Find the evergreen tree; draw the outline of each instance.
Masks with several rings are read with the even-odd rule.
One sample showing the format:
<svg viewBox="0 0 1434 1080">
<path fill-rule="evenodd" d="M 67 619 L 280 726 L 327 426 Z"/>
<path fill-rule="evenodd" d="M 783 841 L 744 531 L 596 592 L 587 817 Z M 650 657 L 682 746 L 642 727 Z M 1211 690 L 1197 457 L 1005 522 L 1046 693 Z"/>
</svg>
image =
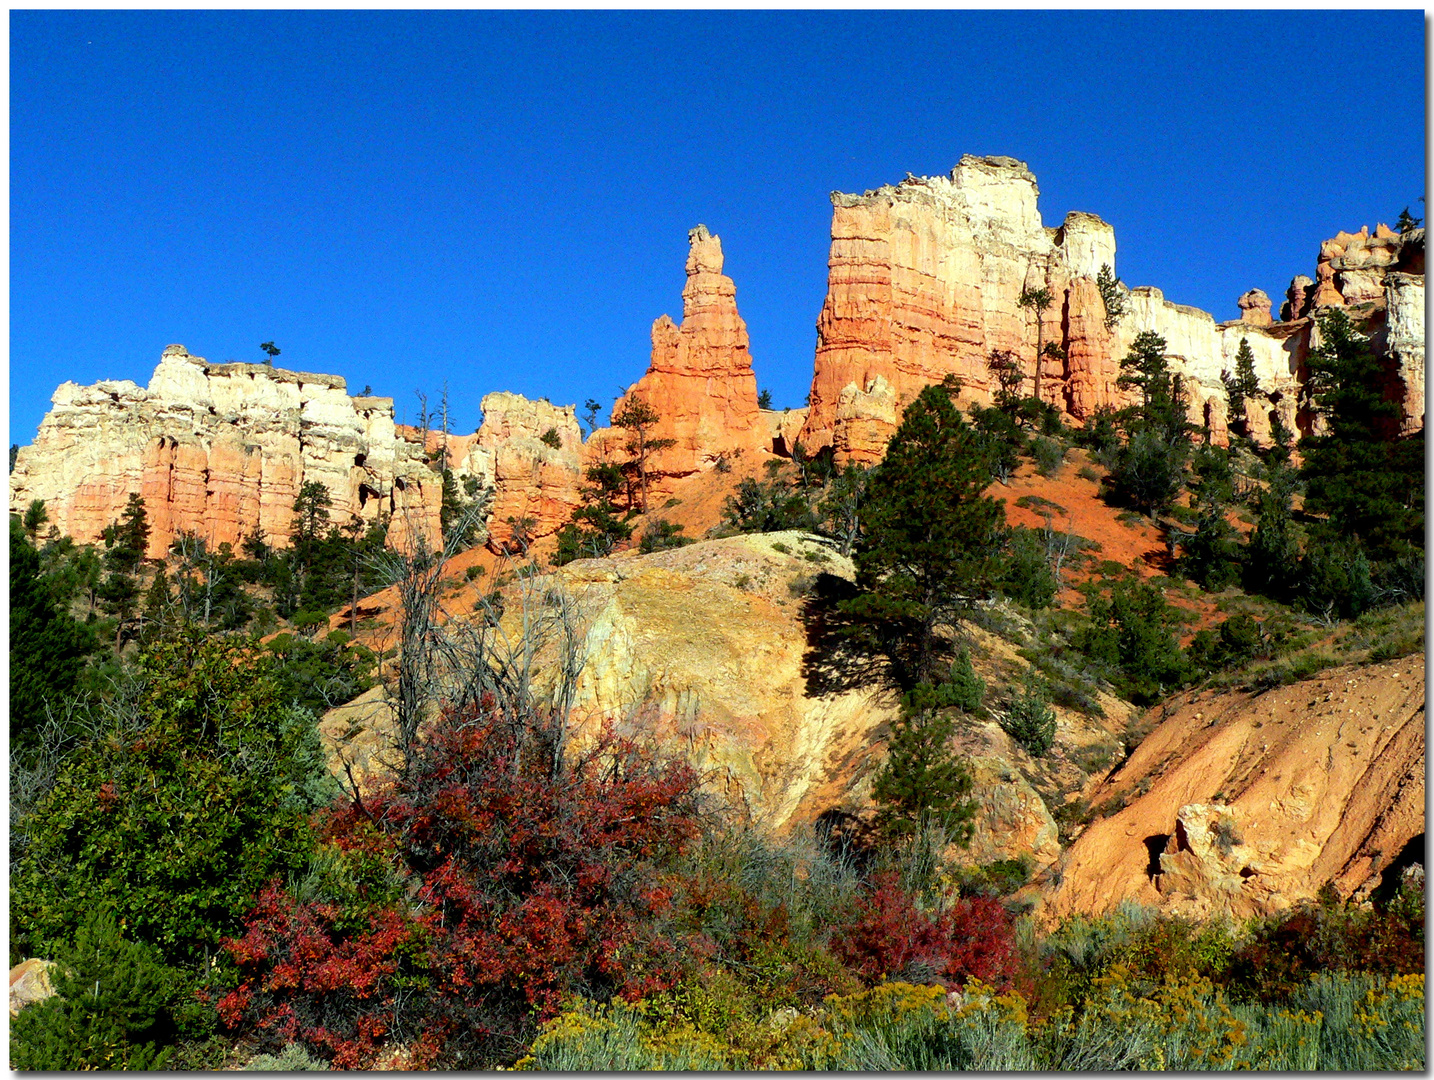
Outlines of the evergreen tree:
<svg viewBox="0 0 1434 1080">
<path fill-rule="evenodd" d="M 1050 289 L 1044 286 L 1034 288 L 1026 286 L 1018 298 L 1018 306 L 1035 312 L 1036 319 L 1037 339 L 1036 360 L 1033 383 L 1033 395 L 1037 400 L 1041 399 L 1042 362 L 1046 354 L 1043 347 L 1044 311 L 1052 304 L 1053 297 Z"/>
<path fill-rule="evenodd" d="M 1097 288 L 1102 298 L 1105 309 L 1104 325 L 1109 330 L 1113 329 L 1125 315 L 1126 292 L 1123 282 L 1115 274 L 1110 264 L 1106 263 L 1101 266 L 1096 279 Z"/>
<path fill-rule="evenodd" d="M 932 825 L 944 829 L 948 838 L 965 846 L 973 833 L 975 802 L 969 799 L 973 781 L 966 762 L 950 745 L 954 730 L 953 706 L 967 712 L 979 708 L 984 687 L 971 670 L 968 656 L 962 654 L 953 665 L 952 678 L 937 687 L 922 683 L 904 694 L 898 716 L 893 720 L 888 742 L 888 757 L 874 778 L 872 793 L 877 806 L 876 827 L 888 836 L 911 839 Z"/>
<path fill-rule="evenodd" d="M 1326 424 L 1322 434 L 1303 439 L 1301 476 L 1306 486 L 1305 511 L 1328 519 L 1312 533 L 1311 543 L 1322 544 L 1337 538 L 1355 541 L 1374 564 L 1422 553 L 1424 524 L 1424 434 L 1400 438 L 1400 406 L 1383 392 L 1388 380 L 1383 364 L 1373 355 L 1368 338 L 1358 332 L 1344 311 L 1336 308 L 1320 315 L 1321 343 L 1309 357 L 1310 383 L 1314 404 Z"/>
<path fill-rule="evenodd" d="M 1299 569 L 1300 545 L 1292 509 L 1293 495 L 1298 484 L 1298 476 L 1289 465 L 1291 436 L 1276 414 L 1273 432 L 1275 443 L 1266 456 L 1265 469 L 1266 487 L 1257 494 L 1257 520 L 1246 549 L 1242 576 L 1244 589 L 1286 602 L 1292 599 Z"/>
<path fill-rule="evenodd" d="M 840 553 L 849 556 L 861 537 L 860 509 L 865 498 L 869 470 L 849 463 L 834 477 L 818 507 L 822 520 L 821 532 L 838 541 Z"/>
<path fill-rule="evenodd" d="M 1141 406 L 1122 411 L 1121 422 L 1127 434 L 1127 442 L 1115 452 L 1108 478 L 1111 493 L 1118 499 L 1151 515 L 1170 506 L 1183 486 L 1192 428 L 1187 419 L 1186 400 L 1181 378 L 1169 372 L 1165 339 L 1152 331 L 1142 331 L 1121 363 L 1120 387 L 1140 389 Z"/>
<path fill-rule="evenodd" d="M 1122 694 L 1137 704 L 1150 705 L 1189 680 L 1189 666 L 1177 640 L 1178 612 L 1166 602 L 1160 591 L 1148 583 L 1118 582 L 1107 599 L 1088 586 L 1086 598 L 1091 621 L 1073 636 L 1073 644 L 1106 670 L 1109 678 Z"/>
<path fill-rule="evenodd" d="M 131 493 L 119 520 L 113 522 L 104 529 L 101 535 L 106 548 L 105 562 L 111 570 L 126 574 L 136 573 L 144 559 L 150 533 L 144 501 L 138 493 Z"/>
<path fill-rule="evenodd" d="M 613 424 L 624 429 L 630 434 L 626 447 L 630 459 L 628 467 L 637 477 L 641 495 L 641 513 L 647 513 L 650 464 L 651 456 L 675 444 L 675 440 L 654 438 L 651 431 L 660 418 L 660 414 L 638 396 L 632 396 L 612 418 Z"/>
<path fill-rule="evenodd" d="M 10 729 L 13 748 L 31 746 L 36 731 L 45 718 L 46 703 L 55 705 L 74 690 L 86 657 L 97 647 L 92 632 L 61 608 L 41 571 L 41 558 L 26 536 L 18 516 L 10 516 Z"/>
<path fill-rule="evenodd" d="M 581 490 L 583 504 L 572 512 L 572 519 L 557 535 L 557 546 L 551 560 L 553 565 L 561 566 L 580 558 L 596 558 L 605 556 L 630 538 L 633 527 L 620 518 L 616 500 L 624 486 L 621 468 L 609 462 L 588 467 L 584 475 L 590 483 Z"/>
<path fill-rule="evenodd" d="M 1193 504 L 1198 514 L 1195 531 L 1178 539 L 1180 571 L 1205 589 L 1220 590 L 1239 580 L 1242 555 L 1237 532 L 1227 516 L 1234 497 L 1234 476 L 1228 451 L 1215 446 L 1204 446 L 1195 455 L 1195 472 L 1197 479 L 1193 487 Z"/>
<path fill-rule="evenodd" d="M 862 535 L 855 557 L 859 593 L 840 605 L 854 623 L 853 632 L 888 658 L 897 684 L 907 689 L 930 678 L 935 664 L 935 628 L 990 594 L 999 566 L 999 555 L 1004 536 L 1003 504 L 983 494 L 991 479 L 991 469 L 977 433 L 969 427 L 950 399 L 955 387 L 949 384 L 926 387 L 908 408 L 883 460 L 868 479 L 867 495 L 860 512 Z"/>
<path fill-rule="evenodd" d="M 1032 757 L 1043 757 L 1053 745 L 1056 728 L 1056 715 L 1050 704 L 1051 694 L 1049 684 L 1032 669 L 1028 667 L 1023 674 L 1021 686 L 1012 695 L 1004 715 L 999 718 L 999 726 Z"/>
<path fill-rule="evenodd" d="M 1024 381 L 1024 375 L 1019 361 L 1013 351 L 1006 349 L 993 349 L 987 358 L 987 368 L 998 385 L 993 398 L 994 406 L 1010 415 L 1014 416 L 1021 400 L 1020 389 Z"/>
<path fill-rule="evenodd" d="M 1220 376 L 1227 395 L 1227 421 L 1230 431 L 1243 438 L 1248 437 L 1248 423 L 1246 410 L 1247 400 L 1259 392 L 1259 384 L 1253 368 L 1253 353 L 1246 338 L 1242 338 L 1236 357 L 1236 369 L 1233 375 L 1223 369 Z"/>
<path fill-rule="evenodd" d="M 77 928 L 74 942 L 60 945 L 51 975 L 56 995 L 26 1008 L 11 1021 L 11 1066 L 21 1071 L 145 1070 L 162 1068 L 171 1051 L 158 1048 L 172 1036 L 170 976 L 152 948 L 141 942 L 125 940 L 113 913 L 102 908 L 91 910 Z"/>
<path fill-rule="evenodd" d="M 38 544 L 40 531 L 49 520 L 48 512 L 43 500 L 35 499 L 29 505 L 25 512 L 23 519 L 23 526 L 32 544 Z"/>
</svg>

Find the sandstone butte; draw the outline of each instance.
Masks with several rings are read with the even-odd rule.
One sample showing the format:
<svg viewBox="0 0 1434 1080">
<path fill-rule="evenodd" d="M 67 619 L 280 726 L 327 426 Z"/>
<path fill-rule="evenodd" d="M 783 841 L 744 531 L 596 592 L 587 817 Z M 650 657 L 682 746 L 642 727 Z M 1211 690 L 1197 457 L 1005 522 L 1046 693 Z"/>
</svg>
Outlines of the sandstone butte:
<svg viewBox="0 0 1434 1080">
<path fill-rule="evenodd" d="M 1239 298 L 1240 319 L 1219 323 L 1204 311 L 1168 302 L 1158 288 L 1138 287 L 1125 293 L 1126 315 L 1110 329 L 1096 279 L 1103 265 L 1116 266 L 1113 227 L 1092 214 L 1071 212 L 1057 228 L 1041 223 L 1035 177 L 1014 158 L 964 156 L 948 176 L 915 177 L 859 195 L 834 193 L 828 291 L 817 322 L 818 337 L 809 408 L 782 413 L 759 410 L 748 337 L 717 237 L 700 225 L 690 232 L 681 326 L 664 315 L 653 324 L 650 366 L 614 409 L 640 399 L 660 415 L 649 436 L 672 442 L 649 462 L 654 493 L 666 498 L 684 481 L 730 463 L 789 453 L 799 439 L 809 451 L 831 446 L 839 461 L 878 461 L 906 406 L 924 386 L 955 374 L 967 400 L 988 400 L 993 387 L 985 363 L 993 349 L 1008 349 L 1021 360 L 1034 393 L 1038 344 L 1058 347 L 1041 361 L 1039 394 L 1076 423 L 1129 399 L 1116 384 L 1120 362 L 1137 333 L 1150 329 L 1165 337 L 1174 368 L 1186 377 L 1194 416 L 1222 443 L 1229 425 L 1220 373 L 1232 369 L 1240 342 L 1249 341 L 1262 391 L 1247 402 L 1247 424 L 1255 439 L 1267 440 L 1274 415 L 1299 436 L 1318 427 L 1302 388 L 1320 309 L 1347 306 L 1364 321 L 1387 364 L 1390 396 L 1403 403 L 1405 432 L 1422 428 L 1424 392 L 1424 231 L 1400 237 L 1385 226 L 1337 235 L 1320 246 L 1315 278 L 1295 277 L 1276 322 L 1266 292 L 1251 289 Z M 153 528 L 149 554 L 157 557 L 179 531 L 232 543 L 260 528 L 272 543 L 287 541 L 293 498 L 302 482 L 318 479 L 330 489 L 338 522 L 392 514 L 394 542 L 438 536 L 440 439 L 394 423 L 392 399 L 347 396 L 342 378 L 243 364 L 212 364 L 170 345 L 146 388 L 125 381 L 59 387 L 33 444 L 20 449 L 11 478 L 11 510 L 43 498 L 55 525 L 80 542 L 93 542 L 134 492 L 144 496 Z M 495 553 L 557 532 L 581 500 L 584 469 L 602 461 L 626 462 L 629 432 L 605 427 L 583 440 L 573 409 L 494 392 L 483 399 L 484 422 L 476 435 L 446 439 L 447 460 L 457 477 L 492 489 L 487 543 Z M 1018 302 L 1024 289 L 1048 289 L 1052 301 L 1041 318 Z"/>
</svg>

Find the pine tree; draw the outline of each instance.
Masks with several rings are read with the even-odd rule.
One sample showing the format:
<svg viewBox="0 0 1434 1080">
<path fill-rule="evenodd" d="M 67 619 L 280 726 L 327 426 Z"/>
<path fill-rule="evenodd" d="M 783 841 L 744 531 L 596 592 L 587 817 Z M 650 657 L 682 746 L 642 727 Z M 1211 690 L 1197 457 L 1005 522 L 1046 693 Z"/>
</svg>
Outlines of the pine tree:
<svg viewBox="0 0 1434 1080">
<path fill-rule="evenodd" d="M 1136 338 L 1129 353 L 1121 362 L 1122 374 L 1117 381 L 1120 387 L 1140 389 L 1142 405 L 1122 412 L 1120 418 L 1127 435 L 1127 441 L 1115 454 L 1107 481 L 1115 498 L 1151 514 L 1169 507 L 1184 485 L 1192 428 L 1187 419 L 1186 400 L 1181 378 L 1169 371 L 1165 339 L 1152 331 L 1142 331 Z"/>
<path fill-rule="evenodd" d="M 10 699 L 10 728 L 13 747 L 29 746 L 37 728 L 43 722 L 47 703 L 56 704 L 74 689 L 87 655 L 96 648 L 92 630 L 71 617 L 56 601 L 41 571 L 41 558 L 26 536 L 19 518 L 12 515 L 10 530 Z"/>
<path fill-rule="evenodd" d="M 1368 338 L 1358 332 L 1344 311 L 1335 308 L 1319 317 L 1321 343 L 1308 358 L 1314 404 L 1326 423 L 1324 434 L 1303 439 L 1301 476 L 1306 485 L 1305 511 L 1328 518 L 1316 535 L 1355 540 L 1375 564 L 1423 552 L 1424 517 L 1423 436 L 1399 437 L 1400 406 L 1383 393 L 1388 380 L 1382 363 L 1373 355 Z"/>
<path fill-rule="evenodd" d="M 1107 330 L 1113 329 L 1124 316 L 1126 292 L 1123 282 L 1115 274 L 1110 264 L 1106 263 L 1101 266 L 1096 279 L 1097 288 L 1102 298 L 1105 309 L 1104 324 Z"/>
<path fill-rule="evenodd" d="M 1044 286 L 1033 288 L 1026 286 L 1018 298 L 1018 306 L 1034 311 L 1036 315 L 1037 345 L 1033 385 L 1033 397 L 1040 401 L 1041 389 L 1042 362 L 1046 352 L 1043 347 L 1043 318 L 1045 310 L 1049 307 L 1053 299 L 1050 289 Z"/>
<path fill-rule="evenodd" d="M 169 1034 L 169 974 L 151 947 L 141 942 L 125 940 L 112 912 L 92 908 L 77 930 L 72 946 L 60 948 L 51 977 L 57 994 L 26 1008 L 11 1023 L 11 1066 L 22 1071 L 142 1070 L 162 1068 L 171 1051 L 157 1048 L 156 1041 Z"/>
<path fill-rule="evenodd" d="M 571 520 L 557 535 L 557 546 L 551 560 L 553 566 L 561 566 L 577 559 L 603 557 L 631 537 L 632 527 L 620 518 L 615 499 L 623 488 L 623 476 L 618 466 L 608 463 L 589 466 L 585 474 L 589 484 L 582 489 L 583 504 L 572 512 Z"/>
<path fill-rule="evenodd" d="M 1227 514 L 1234 499 L 1234 478 L 1228 451 L 1208 445 L 1197 452 L 1195 464 L 1197 480 L 1194 485 L 1192 503 L 1198 514 L 1196 529 L 1192 534 L 1181 536 L 1177 542 L 1180 552 L 1179 564 L 1181 572 L 1207 589 L 1220 591 L 1239 580 L 1242 554 L 1237 532 L 1228 520 Z"/>
<path fill-rule="evenodd" d="M 842 603 L 842 609 L 854 622 L 853 632 L 888 658 L 896 682 L 905 689 L 932 678 L 936 665 L 935 628 L 990 594 L 997 574 L 1005 524 L 1003 504 L 983 494 L 992 479 L 989 461 L 977 435 L 952 404 L 953 384 L 926 387 L 909 407 L 880 464 L 868 478 L 866 496 L 859 512 L 862 534 L 855 556 L 859 594 Z"/>
<path fill-rule="evenodd" d="M 1236 369 L 1233 375 L 1223 369 L 1220 376 L 1227 395 L 1227 422 L 1230 430 L 1241 437 L 1248 437 L 1248 423 L 1246 411 L 1247 400 L 1259 392 L 1259 383 L 1254 371 L 1253 363 L 1254 359 L 1247 338 L 1242 338 L 1236 357 Z"/>
<path fill-rule="evenodd" d="M 629 468 L 636 474 L 641 492 L 641 513 L 647 513 L 648 507 L 649 468 L 652 455 L 675 444 L 675 440 L 669 438 L 659 439 L 652 436 L 652 429 L 660 419 L 660 414 L 652 407 L 634 394 L 612 418 L 613 424 L 628 431 L 629 437 L 626 449 L 630 457 Z"/>
<path fill-rule="evenodd" d="M 25 512 L 23 519 L 23 526 L 32 543 L 38 544 L 40 531 L 49 520 L 48 512 L 43 500 L 37 499 L 31 501 Z"/>
<path fill-rule="evenodd" d="M 874 779 L 872 794 L 878 808 L 875 825 L 888 836 L 911 838 L 933 824 L 946 830 L 948 838 L 965 845 L 971 837 L 976 804 L 968 799 L 973 783 L 967 763 L 949 746 L 954 730 L 954 720 L 950 713 L 916 703 L 908 696 L 892 726 L 888 742 L 888 757 Z"/>
</svg>

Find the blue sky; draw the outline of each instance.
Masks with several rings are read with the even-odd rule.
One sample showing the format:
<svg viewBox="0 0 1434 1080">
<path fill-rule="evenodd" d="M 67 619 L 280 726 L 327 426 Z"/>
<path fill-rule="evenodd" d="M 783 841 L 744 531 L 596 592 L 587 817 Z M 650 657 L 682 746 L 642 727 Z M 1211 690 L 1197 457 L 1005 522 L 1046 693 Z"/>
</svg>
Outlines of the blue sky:
<svg viewBox="0 0 1434 1080">
<path fill-rule="evenodd" d="M 502 388 L 563 403 L 611 399 L 646 370 L 652 319 L 680 313 L 687 230 L 700 220 L 722 237 L 760 382 L 780 405 L 800 405 L 810 384 L 817 317 L 825 291 L 831 190 L 861 191 L 914 174 L 946 173 L 963 153 L 1015 155 L 1036 172 L 1047 225 L 1074 209 L 1096 212 L 1116 226 L 1120 276 L 1227 319 L 1248 287 L 1280 296 L 1294 273 L 1312 273 L 1319 242 L 1339 229 L 1425 213 L 1424 13 L 1285 12 L 995 12 L 432 13 L 13 11 L 11 20 L 11 441 L 29 442 L 60 380 L 147 379 L 165 345 L 175 341 L 212 360 L 261 361 L 260 341 L 279 344 L 279 365 L 338 374 L 396 399 L 401 418 L 415 415 L 417 388 L 435 401 L 447 382 L 457 432 L 477 427 L 482 394 Z"/>
</svg>

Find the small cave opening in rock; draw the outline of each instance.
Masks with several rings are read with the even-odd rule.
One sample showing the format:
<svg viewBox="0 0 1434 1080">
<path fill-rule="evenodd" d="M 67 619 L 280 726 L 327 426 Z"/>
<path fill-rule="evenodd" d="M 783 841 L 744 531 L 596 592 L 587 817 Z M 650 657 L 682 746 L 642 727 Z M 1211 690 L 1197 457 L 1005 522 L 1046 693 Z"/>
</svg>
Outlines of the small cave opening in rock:
<svg viewBox="0 0 1434 1080">
<path fill-rule="evenodd" d="M 1148 854 L 1148 860 L 1146 870 L 1147 876 L 1152 880 L 1162 872 L 1160 857 L 1165 850 L 1171 834 L 1153 834 L 1145 838 L 1143 842 Z"/>
<path fill-rule="evenodd" d="M 381 493 L 374 488 L 366 484 L 360 484 L 358 488 L 359 505 L 362 509 L 370 499 L 377 499 L 381 498 Z"/>
<path fill-rule="evenodd" d="M 1410 866 L 1425 865 L 1425 833 L 1420 833 L 1410 839 L 1388 865 L 1382 871 L 1379 884 L 1372 894 L 1373 901 L 1380 906 L 1386 904 L 1398 894 L 1404 871 Z"/>
<path fill-rule="evenodd" d="M 366 459 L 366 453 L 356 453 L 354 460 L 354 466 L 360 468 L 365 467 Z"/>
</svg>

